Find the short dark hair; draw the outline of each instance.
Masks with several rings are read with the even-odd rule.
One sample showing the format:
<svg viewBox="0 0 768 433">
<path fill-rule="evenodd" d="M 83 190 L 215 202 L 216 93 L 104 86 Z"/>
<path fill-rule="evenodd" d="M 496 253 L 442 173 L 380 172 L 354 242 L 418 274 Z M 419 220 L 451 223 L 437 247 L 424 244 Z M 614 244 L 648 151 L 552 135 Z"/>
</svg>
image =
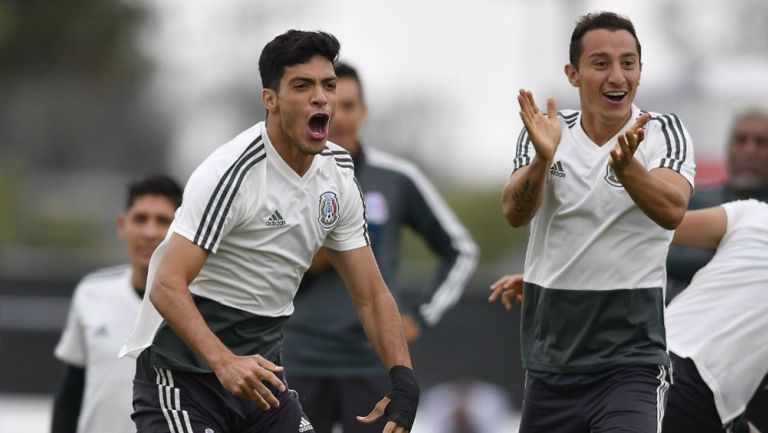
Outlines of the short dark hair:
<svg viewBox="0 0 768 433">
<path fill-rule="evenodd" d="M 165 175 L 159 174 L 154 174 L 133 181 L 128 184 L 128 191 L 126 203 L 126 210 L 130 208 L 138 198 L 147 195 L 157 195 L 165 197 L 171 201 L 177 208 L 181 205 L 183 195 L 183 191 L 179 184 L 171 178 Z"/>
<path fill-rule="evenodd" d="M 605 12 L 591 13 L 580 17 L 576 24 L 571 37 L 569 52 L 569 60 L 572 66 L 578 69 L 578 62 L 583 49 L 582 42 L 583 37 L 589 30 L 606 29 L 611 31 L 626 30 L 635 38 L 639 58 L 641 55 L 641 46 L 632 23 L 628 18 L 612 12 Z"/>
<path fill-rule="evenodd" d="M 308 62 L 312 57 L 319 55 L 324 57 L 334 64 L 337 59 L 340 49 L 340 44 L 336 37 L 328 33 L 320 31 L 311 32 L 295 30 L 290 30 L 276 37 L 265 46 L 261 53 L 259 60 L 259 69 L 261 76 L 263 88 L 267 88 L 278 91 L 280 81 L 284 73 L 285 68 L 294 65 Z"/>
<path fill-rule="evenodd" d="M 363 86 L 357 71 L 354 67 L 347 63 L 339 61 L 335 65 L 335 72 L 338 79 L 345 78 L 349 78 L 354 80 L 357 82 L 361 101 L 364 101 L 364 97 Z"/>
</svg>

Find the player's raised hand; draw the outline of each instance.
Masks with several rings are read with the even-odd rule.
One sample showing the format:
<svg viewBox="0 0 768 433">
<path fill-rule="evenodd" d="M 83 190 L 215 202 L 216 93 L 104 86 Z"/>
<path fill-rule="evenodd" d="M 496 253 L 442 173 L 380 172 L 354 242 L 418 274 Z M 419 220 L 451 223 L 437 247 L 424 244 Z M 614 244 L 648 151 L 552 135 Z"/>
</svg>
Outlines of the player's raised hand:
<svg viewBox="0 0 768 433">
<path fill-rule="evenodd" d="M 508 310 L 513 309 L 513 300 L 522 305 L 523 297 L 523 274 L 515 274 L 513 275 L 506 275 L 502 277 L 490 286 L 491 294 L 488 298 L 489 302 L 495 302 L 501 296 L 503 306 Z"/>
<path fill-rule="evenodd" d="M 560 122 L 557 116 L 554 99 L 550 98 L 547 101 L 547 114 L 541 113 L 535 103 L 532 92 L 522 89 L 518 96 L 518 100 L 520 107 L 520 115 L 538 156 L 550 163 L 554 158 L 554 155 L 561 138 L 561 127 Z"/>
<path fill-rule="evenodd" d="M 626 131 L 619 135 L 617 143 L 611 151 L 609 163 L 614 172 L 619 172 L 630 165 L 634 157 L 635 152 L 644 138 L 644 127 L 649 119 L 649 113 L 643 113 L 638 118 L 636 122 Z"/>
<path fill-rule="evenodd" d="M 237 396 L 254 401 L 264 410 L 279 406 L 279 401 L 266 385 L 265 382 L 272 385 L 276 389 L 282 392 L 286 390 L 284 383 L 274 374 L 283 371 L 283 367 L 277 365 L 259 355 L 245 356 L 239 356 L 233 355 L 219 365 L 214 371 L 218 379 L 227 390 Z"/>
</svg>

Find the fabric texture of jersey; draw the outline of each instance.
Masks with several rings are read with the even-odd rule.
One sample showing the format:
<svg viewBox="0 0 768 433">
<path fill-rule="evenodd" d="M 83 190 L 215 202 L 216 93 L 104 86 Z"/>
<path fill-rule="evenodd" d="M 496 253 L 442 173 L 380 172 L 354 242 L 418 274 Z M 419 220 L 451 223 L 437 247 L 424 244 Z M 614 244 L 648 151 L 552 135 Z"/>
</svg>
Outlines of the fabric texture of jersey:
<svg viewBox="0 0 768 433">
<path fill-rule="evenodd" d="M 523 361 L 526 368 L 554 372 L 592 371 L 614 365 L 637 362 L 669 364 L 664 341 L 663 294 L 666 279 L 665 258 L 673 233 L 657 225 L 635 204 L 609 166 L 609 154 L 617 142 L 619 133 L 600 147 L 590 140 L 581 126 L 581 114 L 577 111 L 563 111 L 559 113 L 562 136 L 552 164 L 540 207 L 531 223 L 524 273 L 527 285 L 523 310 Z M 676 115 L 649 113 L 651 117 L 645 127 L 645 139 L 638 147 L 634 157 L 648 170 L 666 168 L 676 171 L 693 186 L 695 167 L 690 136 Z M 530 164 L 534 155 L 534 148 L 524 128 L 518 140 L 514 169 Z M 643 112 L 633 105 L 631 117 L 621 132 L 629 128 Z M 602 353 L 590 353 L 583 348 L 602 347 Z M 618 309 L 627 310 L 623 317 L 611 314 Z M 571 308 L 574 301 L 580 303 L 578 311 Z"/>
<path fill-rule="evenodd" d="M 424 327 L 433 326 L 448 308 L 456 303 L 476 265 L 477 249 L 470 236 L 424 175 L 413 164 L 379 151 L 361 148 L 355 157 L 355 172 L 364 194 L 371 244 L 382 275 L 402 311 L 409 312 Z M 347 377 L 365 375 L 386 375 L 385 369 L 366 337 L 354 306 L 343 282 L 336 272 L 330 267 L 313 275 L 306 275 L 295 298 L 296 312 L 285 325 L 286 338 L 283 348 L 283 360 L 289 372 L 288 378 L 302 375 Z M 415 305 L 403 305 L 398 287 L 397 274 L 400 257 L 402 230 L 410 227 L 428 246 L 440 261 L 430 284 L 425 287 Z"/>
<path fill-rule="evenodd" d="M 701 376 L 713 392 L 718 413 L 724 423 L 741 414 L 768 370 L 768 265 L 768 204 L 753 199 L 722 204 L 727 216 L 727 228 L 714 257 L 707 265 L 696 273 L 690 285 L 672 301 L 667 310 L 667 325 L 669 349 L 681 357 L 692 359 Z"/>
<path fill-rule="evenodd" d="M 369 244 L 361 193 L 355 180 L 352 158 L 341 147 L 329 142 L 324 150 L 316 156 L 307 172 L 302 177 L 293 171 L 272 146 L 264 122 L 260 122 L 214 152 L 196 169 L 186 185 L 183 202 L 165 240 L 154 253 L 150 265 L 147 288 L 149 293 L 157 266 L 173 233 L 179 234 L 210 252 L 202 270 L 189 286 L 192 293 L 227 306 L 265 317 L 285 317 L 293 312 L 292 300 L 302 276 L 307 269 L 314 253 L 322 246 L 341 251 L 355 249 Z M 146 296 L 134 330 L 121 353 L 137 355 L 140 350 L 149 345 L 162 319 Z"/>
<path fill-rule="evenodd" d="M 77 432 L 82 433 L 100 432 L 130 433 L 136 430 L 129 416 L 132 410 L 131 401 L 135 363 L 134 359 L 117 359 L 117 353 L 125 340 L 137 313 L 141 302 L 131 283 L 131 269 L 127 266 L 120 266 L 91 273 L 82 280 L 76 288 L 65 328 L 55 351 L 56 357 L 66 363 L 85 369 L 85 386 Z"/>
</svg>

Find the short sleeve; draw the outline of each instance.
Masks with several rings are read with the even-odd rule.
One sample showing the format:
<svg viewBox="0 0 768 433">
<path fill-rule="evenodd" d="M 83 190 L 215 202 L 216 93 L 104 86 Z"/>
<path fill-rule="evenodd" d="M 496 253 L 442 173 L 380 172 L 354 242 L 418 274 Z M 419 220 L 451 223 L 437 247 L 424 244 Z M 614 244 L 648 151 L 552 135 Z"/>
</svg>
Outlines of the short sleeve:
<svg viewBox="0 0 768 433">
<path fill-rule="evenodd" d="M 738 225 L 741 218 L 745 215 L 749 214 L 750 207 L 753 207 L 759 203 L 753 199 L 748 200 L 742 200 L 734 201 L 722 204 L 722 206 L 725 210 L 727 219 L 726 228 L 726 233 L 732 230 L 732 228 Z"/>
<path fill-rule="evenodd" d="M 81 367 L 85 367 L 87 359 L 87 349 L 85 337 L 85 329 L 79 311 L 78 292 L 76 289 L 69 311 L 66 324 L 61 337 L 54 351 L 55 356 L 62 361 L 75 366 Z"/>
<path fill-rule="evenodd" d="M 343 196 L 338 198 L 339 214 L 339 222 L 329 231 L 325 241 L 324 246 L 337 251 L 346 251 L 365 246 L 370 244 L 362 193 L 356 178 L 350 177 L 344 186 Z M 325 203 L 321 202 L 320 206 L 332 206 L 332 203 Z M 324 200 L 334 200 L 331 196 Z"/>
<path fill-rule="evenodd" d="M 172 230 L 186 238 L 202 248 L 215 254 L 222 239 L 237 225 L 243 217 L 244 210 L 242 189 L 248 166 L 240 164 L 240 159 L 229 165 L 216 164 L 214 159 L 208 159 L 193 172 L 185 188 L 181 207 L 177 211 Z"/>
<path fill-rule="evenodd" d="M 695 169 L 694 155 L 691 137 L 676 114 L 654 115 L 649 121 L 649 125 L 646 129 L 648 135 L 646 139 L 650 147 L 650 151 L 646 166 L 648 171 L 658 168 L 669 168 L 679 173 L 694 187 Z"/>
<path fill-rule="evenodd" d="M 535 149 L 532 143 L 525 127 L 523 127 L 517 139 L 515 157 L 513 165 L 513 172 L 522 167 L 529 165 L 535 155 Z"/>
</svg>

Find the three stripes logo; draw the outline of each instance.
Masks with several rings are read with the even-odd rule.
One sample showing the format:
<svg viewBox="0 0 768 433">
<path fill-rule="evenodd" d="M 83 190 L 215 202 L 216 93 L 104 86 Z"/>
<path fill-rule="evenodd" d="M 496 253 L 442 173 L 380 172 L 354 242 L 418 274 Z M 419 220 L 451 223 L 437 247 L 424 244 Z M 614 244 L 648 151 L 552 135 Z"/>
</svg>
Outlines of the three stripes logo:
<svg viewBox="0 0 768 433">
<path fill-rule="evenodd" d="M 299 429 L 299 433 L 303 433 L 311 431 L 314 432 L 313 426 L 311 424 L 304 416 L 302 416 L 300 422 Z"/>
<path fill-rule="evenodd" d="M 285 220 L 279 212 L 278 210 L 275 210 L 267 220 L 266 222 L 266 226 L 269 227 L 278 227 L 285 226 L 286 224 Z"/>
<path fill-rule="evenodd" d="M 566 174 L 560 161 L 556 161 L 550 168 L 549 173 L 552 176 L 556 176 L 561 178 L 565 178 Z"/>
</svg>

